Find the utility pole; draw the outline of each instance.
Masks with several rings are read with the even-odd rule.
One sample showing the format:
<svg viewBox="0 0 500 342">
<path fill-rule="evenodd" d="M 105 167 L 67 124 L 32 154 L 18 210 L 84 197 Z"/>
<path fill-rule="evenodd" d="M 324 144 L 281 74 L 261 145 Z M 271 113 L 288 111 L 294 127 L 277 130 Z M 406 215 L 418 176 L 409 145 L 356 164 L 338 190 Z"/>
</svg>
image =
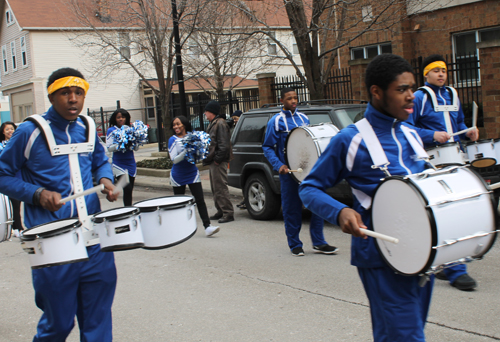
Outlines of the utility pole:
<svg viewBox="0 0 500 342">
<path fill-rule="evenodd" d="M 177 11 L 176 0 L 171 0 L 172 8 L 173 27 L 175 47 L 176 61 L 176 68 L 178 80 L 178 85 L 181 111 L 181 115 L 188 117 L 187 112 L 183 73 L 182 65 L 181 48 L 179 30 L 178 15 Z"/>
</svg>

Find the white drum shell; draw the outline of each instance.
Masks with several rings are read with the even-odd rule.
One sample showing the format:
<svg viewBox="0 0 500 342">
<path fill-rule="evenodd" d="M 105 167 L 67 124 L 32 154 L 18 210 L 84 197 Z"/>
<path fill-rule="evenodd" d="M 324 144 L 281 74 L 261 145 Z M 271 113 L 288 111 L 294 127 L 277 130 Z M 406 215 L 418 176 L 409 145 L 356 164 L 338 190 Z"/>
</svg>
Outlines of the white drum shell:
<svg viewBox="0 0 500 342">
<path fill-rule="evenodd" d="M 13 212 L 12 207 L 10 201 L 8 197 L 0 193 L 0 242 L 10 239 L 11 235 L 12 226 L 13 218 Z"/>
<path fill-rule="evenodd" d="M 394 244 L 377 239 L 379 249 L 387 263 L 398 272 L 407 275 L 415 275 L 427 272 L 432 268 L 469 257 L 474 258 L 480 257 L 488 251 L 494 242 L 495 234 L 491 234 L 484 237 L 478 237 L 435 249 L 432 247 L 443 244 L 447 241 L 469 236 L 481 232 L 492 232 L 496 230 L 495 211 L 492 198 L 481 179 L 466 167 L 460 167 L 456 172 L 442 174 L 421 179 L 419 174 L 409 176 L 406 180 L 392 177 L 382 183 L 377 190 L 372 203 L 372 219 L 374 231 L 392 236 L 399 239 L 399 244 Z M 468 199 L 457 200 L 478 194 L 482 195 Z M 452 201 L 446 204 L 437 204 L 444 201 Z"/>
<path fill-rule="evenodd" d="M 133 214 L 130 213 L 135 210 L 135 208 L 129 207 L 122 207 L 95 214 L 92 219 L 94 226 L 94 231 L 96 231 L 99 236 L 101 251 L 116 251 L 144 247 L 144 240 L 141 221 L 139 213 Z M 104 222 L 96 222 L 96 219 L 100 220 L 104 219 Z"/>
<path fill-rule="evenodd" d="M 455 142 L 428 148 L 426 150 L 430 158 L 430 162 L 435 166 L 445 165 L 450 164 L 465 164 L 466 156 L 461 150 L 459 142 Z"/>
<path fill-rule="evenodd" d="M 188 196 L 170 196 L 166 197 L 143 201 L 133 204 L 140 209 L 145 209 L 145 211 L 141 210 L 141 219 L 143 227 L 144 243 L 144 249 L 158 249 L 171 247 L 186 241 L 194 235 L 197 229 L 194 198 Z M 152 207 L 156 207 L 156 211 L 150 211 Z M 181 202 L 186 202 L 186 198 L 190 199 L 187 204 Z"/>
<path fill-rule="evenodd" d="M 298 127 L 293 129 L 288 136 L 286 142 L 286 147 L 285 156 L 288 167 L 292 170 L 302 169 L 302 172 L 293 172 L 292 175 L 298 182 L 302 182 L 312 169 L 319 157 L 326 148 L 332 137 L 336 135 L 339 131 L 337 127 L 332 124 L 328 123 L 319 125 Z"/>
<path fill-rule="evenodd" d="M 28 258 L 32 269 L 35 269 L 72 263 L 89 260 L 84 240 L 82 237 L 82 231 L 81 227 L 74 227 L 65 232 L 54 236 L 44 237 L 37 235 L 34 240 L 28 240 L 22 239 L 21 246 L 28 254 Z M 75 220 L 62 220 L 49 223 L 38 227 L 43 227 L 48 231 L 62 228 L 72 224 Z M 30 235 L 30 229 L 23 232 L 24 236 Z M 37 229 L 35 227 L 31 229 Z"/>
<path fill-rule="evenodd" d="M 500 163 L 500 139 L 495 139 L 493 144 L 494 146 L 495 156 L 497 163 L 496 165 L 499 165 Z"/>
<path fill-rule="evenodd" d="M 467 144 L 467 155 L 470 162 L 478 159 L 485 158 L 491 158 L 497 160 L 498 164 L 497 153 L 495 149 L 493 140 L 481 141 Z"/>
</svg>

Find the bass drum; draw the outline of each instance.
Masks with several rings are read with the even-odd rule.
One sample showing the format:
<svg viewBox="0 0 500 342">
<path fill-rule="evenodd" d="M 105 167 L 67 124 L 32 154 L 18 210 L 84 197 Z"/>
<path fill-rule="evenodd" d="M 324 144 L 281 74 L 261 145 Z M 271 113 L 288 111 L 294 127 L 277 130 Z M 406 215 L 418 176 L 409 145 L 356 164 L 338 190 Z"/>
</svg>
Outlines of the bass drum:
<svg viewBox="0 0 500 342">
<path fill-rule="evenodd" d="M 317 125 L 298 127 L 294 128 L 288 135 L 285 144 L 285 159 L 286 163 L 291 170 L 295 170 L 302 169 L 302 172 L 292 172 L 291 175 L 298 183 L 302 182 L 312 169 L 321 154 L 325 149 L 332 137 L 336 135 L 339 131 L 337 127 L 329 123 Z"/>
<path fill-rule="evenodd" d="M 385 260 L 395 271 L 404 275 L 417 275 L 437 272 L 446 267 L 480 258 L 492 247 L 496 237 L 496 209 L 494 197 L 481 177 L 468 167 L 448 166 L 438 171 L 430 170 L 417 174 L 406 176 L 394 176 L 386 178 L 377 188 L 372 202 L 372 218 L 373 230 L 399 239 L 399 244 L 394 244 L 377 238 L 376 242 L 379 250 Z"/>
<path fill-rule="evenodd" d="M 11 203 L 8 197 L 0 193 L 0 242 L 2 242 L 10 239 L 11 235 L 13 220 L 13 212 L 12 208 Z"/>
</svg>

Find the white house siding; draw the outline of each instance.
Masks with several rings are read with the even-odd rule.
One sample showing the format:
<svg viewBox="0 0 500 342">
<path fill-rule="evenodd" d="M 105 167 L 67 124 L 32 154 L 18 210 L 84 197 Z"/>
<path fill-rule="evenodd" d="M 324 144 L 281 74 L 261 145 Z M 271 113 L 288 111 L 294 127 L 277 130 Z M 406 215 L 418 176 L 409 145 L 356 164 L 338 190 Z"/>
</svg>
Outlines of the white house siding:
<svg viewBox="0 0 500 342">
<path fill-rule="evenodd" d="M 139 83 L 138 79 L 132 79 L 128 76 L 123 76 L 123 82 L 117 81 L 108 82 L 106 79 L 97 79 L 88 73 L 85 67 L 85 57 L 78 48 L 72 45 L 67 36 L 61 31 L 53 30 L 55 31 L 31 31 L 31 42 L 33 61 L 32 65 L 34 70 L 32 82 L 36 83 L 35 90 L 35 97 L 37 101 L 36 111 L 38 112 L 47 110 L 50 106 L 46 90 L 46 83 L 48 78 L 53 71 L 63 67 L 71 67 L 81 71 L 90 84 L 90 88 L 86 98 L 84 112 L 88 109 L 93 110 L 101 107 L 108 108 L 112 108 L 116 107 L 116 101 L 120 100 L 122 108 L 137 108 L 141 107 L 138 85 Z M 132 118 L 143 120 L 138 113 Z M 116 75 L 113 80 L 120 80 L 120 75 Z M 38 100 L 43 100 L 42 104 L 38 104 Z"/>
</svg>

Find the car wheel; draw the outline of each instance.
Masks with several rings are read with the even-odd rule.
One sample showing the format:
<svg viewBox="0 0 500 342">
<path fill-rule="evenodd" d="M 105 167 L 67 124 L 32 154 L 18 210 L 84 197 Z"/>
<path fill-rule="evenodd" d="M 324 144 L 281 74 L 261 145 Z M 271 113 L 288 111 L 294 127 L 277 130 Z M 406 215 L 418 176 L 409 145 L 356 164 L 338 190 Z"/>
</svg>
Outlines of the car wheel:
<svg viewBox="0 0 500 342">
<path fill-rule="evenodd" d="M 244 191 L 245 197 L 245 203 L 248 211 L 254 220 L 270 220 L 275 218 L 279 214 L 281 206 L 281 200 L 280 195 L 274 193 L 271 188 L 265 176 L 260 173 L 250 175 L 246 182 Z"/>
</svg>

